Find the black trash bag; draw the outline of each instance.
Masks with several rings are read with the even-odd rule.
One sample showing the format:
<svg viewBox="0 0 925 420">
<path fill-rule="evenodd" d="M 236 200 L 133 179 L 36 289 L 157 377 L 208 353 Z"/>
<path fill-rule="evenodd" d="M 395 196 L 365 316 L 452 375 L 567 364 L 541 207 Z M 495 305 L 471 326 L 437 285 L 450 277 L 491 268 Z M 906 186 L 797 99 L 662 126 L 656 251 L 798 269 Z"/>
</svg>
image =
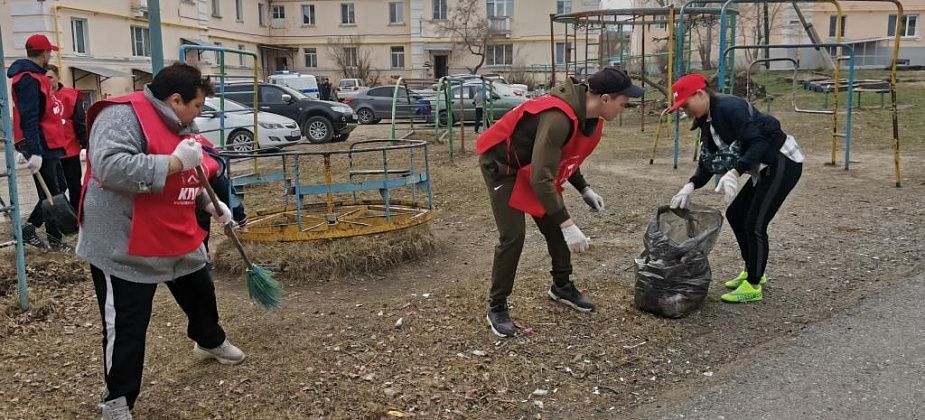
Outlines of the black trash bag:
<svg viewBox="0 0 925 420">
<path fill-rule="evenodd" d="M 715 244 L 723 222 L 723 215 L 715 209 L 693 205 L 686 209 L 671 210 L 668 206 L 661 206 L 648 226 L 644 240 L 645 249 L 635 261 L 635 304 L 638 309 L 668 318 L 680 318 L 701 307 L 707 294 L 712 277 L 708 256 Z"/>
</svg>

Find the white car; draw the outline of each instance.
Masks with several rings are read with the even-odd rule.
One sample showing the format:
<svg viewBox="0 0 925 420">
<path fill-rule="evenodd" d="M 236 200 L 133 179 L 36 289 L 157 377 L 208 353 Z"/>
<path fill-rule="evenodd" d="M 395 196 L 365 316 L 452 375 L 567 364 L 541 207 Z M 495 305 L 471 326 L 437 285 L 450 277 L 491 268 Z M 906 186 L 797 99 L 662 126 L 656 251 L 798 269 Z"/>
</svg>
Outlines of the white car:
<svg viewBox="0 0 925 420">
<path fill-rule="evenodd" d="M 254 122 L 252 109 L 232 100 L 224 99 L 224 125 L 225 143 L 226 149 L 238 152 L 254 150 Z M 258 121 L 259 145 L 261 149 L 274 147 L 279 148 L 298 143 L 302 138 L 301 131 L 295 121 L 286 117 L 266 112 L 258 112 Z M 203 107 L 201 115 L 195 119 L 199 132 L 217 147 L 221 146 L 220 116 L 221 102 L 218 97 L 208 97 Z"/>
</svg>

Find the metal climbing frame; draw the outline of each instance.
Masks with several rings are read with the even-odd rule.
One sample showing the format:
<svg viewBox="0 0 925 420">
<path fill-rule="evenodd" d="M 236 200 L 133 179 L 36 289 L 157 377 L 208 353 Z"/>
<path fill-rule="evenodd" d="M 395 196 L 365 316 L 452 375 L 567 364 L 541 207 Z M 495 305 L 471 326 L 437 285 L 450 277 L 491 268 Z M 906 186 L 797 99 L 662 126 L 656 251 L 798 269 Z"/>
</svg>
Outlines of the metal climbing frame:
<svg viewBox="0 0 925 420">
<path fill-rule="evenodd" d="M 261 154 L 257 159 L 267 160 L 265 166 L 278 159 L 283 161 L 284 168 L 291 168 L 283 178 L 274 179 L 283 189 L 274 191 L 271 184 L 264 186 L 270 197 L 284 196 L 281 203 L 268 203 L 265 197 L 249 211 L 256 215 L 249 221 L 247 231 L 239 233 L 242 240 L 265 242 L 284 242 L 339 238 L 382 233 L 424 224 L 432 220 L 433 196 L 429 174 L 430 170 L 428 142 L 419 140 L 374 139 L 352 143 L 348 149 L 321 151 L 292 151 Z M 393 191 L 407 189 L 410 193 L 410 199 L 396 198 Z M 379 199 L 360 198 L 362 192 L 378 192 Z M 338 171 L 334 159 L 346 160 L 347 164 L 343 171 Z M 224 156 L 231 158 L 250 156 L 242 153 L 226 152 Z M 418 197 L 420 189 L 426 193 L 426 202 L 422 203 Z M 307 200 L 309 196 L 324 197 L 318 201 Z M 406 153 L 408 160 L 394 163 Z M 311 181 L 321 179 L 320 183 Z M 317 165 L 319 159 L 323 165 Z"/>
<path fill-rule="evenodd" d="M 6 83 L 0 83 L 0 120 L 2 120 L 4 155 L 6 167 L 6 172 L 0 176 L 7 178 L 10 204 L 3 203 L 0 199 L 0 213 L 9 215 L 12 222 L 14 239 L 19 303 L 21 310 L 25 311 L 29 309 L 27 278 L 25 268 L 24 244 L 22 238 L 22 224 L 20 210 L 20 204 L 17 184 L 16 165 L 14 154 L 14 143 L 12 137 L 13 130 L 11 121 L 12 109 L 8 87 Z M 6 75 L 5 57 L 2 36 L 0 36 L 0 71 Z"/>
<path fill-rule="evenodd" d="M 735 67 L 735 49 L 727 49 L 727 44 L 735 47 L 735 37 L 733 32 L 731 43 L 727 40 L 726 27 L 723 20 L 729 7 L 733 4 L 789 3 L 830 3 L 836 8 L 836 25 L 835 46 L 841 45 L 842 37 L 842 21 L 843 11 L 839 0 L 801 0 L 797 1 L 789 0 L 726 0 L 721 9 L 721 14 L 719 47 L 723 57 L 718 61 L 717 84 L 717 89 L 723 92 L 726 86 L 726 66 L 734 73 Z M 837 139 L 848 137 L 845 142 L 850 144 L 850 123 L 844 133 L 838 133 L 838 95 L 836 93 L 831 111 L 802 111 L 805 112 L 819 114 L 830 114 L 832 118 L 831 139 L 831 166 L 836 164 Z M 841 65 L 837 56 L 834 67 L 834 79 L 840 84 L 840 75 Z M 817 47 L 816 43 L 807 44 L 807 47 Z M 725 58 L 728 50 L 728 64 Z M 765 50 L 773 46 L 765 46 Z M 845 169 L 848 169 L 846 161 Z"/>
<path fill-rule="evenodd" d="M 845 152 L 845 160 L 844 169 L 848 171 L 850 162 L 850 151 L 852 135 L 853 109 L 853 87 L 855 79 L 855 53 L 853 47 L 847 44 L 841 43 L 810 43 L 808 44 L 759 45 L 747 45 L 733 46 L 726 49 L 721 56 L 721 60 L 724 60 L 727 55 L 731 55 L 735 50 L 742 49 L 783 49 L 819 47 L 824 48 L 840 48 L 848 54 L 846 57 L 849 63 L 848 93 L 845 128 L 845 133 L 836 133 L 838 137 L 844 138 Z M 796 81 L 794 77 L 794 96 L 793 103 L 795 110 L 797 109 L 795 92 Z M 822 111 L 816 110 L 801 110 L 802 112 L 811 113 L 822 113 Z"/>
<path fill-rule="evenodd" d="M 225 81 L 226 77 L 225 58 L 225 54 L 228 53 L 249 56 L 254 59 L 253 80 L 254 87 L 253 106 L 254 111 L 253 114 L 254 153 L 260 148 L 258 132 L 259 128 L 258 120 L 259 100 L 259 74 L 258 57 L 256 53 L 248 51 L 225 48 L 221 47 L 194 45 L 182 45 L 179 50 L 179 62 L 185 62 L 187 51 L 204 51 L 215 52 L 218 57 L 219 65 L 219 100 L 220 104 L 219 117 L 220 148 L 224 149 L 226 147 L 225 124 Z"/>
<path fill-rule="evenodd" d="M 853 48 L 841 44 L 841 16 L 843 15 L 840 2 L 886 2 L 893 3 L 897 9 L 897 25 L 894 38 L 890 76 L 890 84 L 893 137 L 892 142 L 894 159 L 895 181 L 895 187 L 901 187 L 901 171 L 897 100 L 896 89 L 897 70 L 903 18 L 903 6 L 899 0 L 803 0 L 799 2 L 816 3 L 832 3 L 835 7 L 837 12 L 836 25 L 836 41 L 832 48 L 851 49 L 851 62 L 854 63 L 854 55 Z M 834 69 L 835 93 L 833 100 L 832 119 L 832 131 L 831 166 L 836 164 L 836 138 L 848 136 L 845 143 L 850 146 L 850 131 L 851 101 L 853 85 L 849 82 L 848 98 L 849 103 L 847 127 L 846 133 L 837 133 L 837 127 L 839 90 L 841 85 L 840 72 L 840 62 L 844 60 L 844 56 L 839 55 L 836 49 L 836 56 Z M 729 5 L 736 3 L 797 3 L 790 0 L 727 0 L 722 7 L 722 14 L 724 17 Z M 718 86 L 721 90 L 725 85 L 725 60 L 720 60 L 718 71 Z M 720 37 L 720 51 L 726 51 L 726 38 L 725 27 L 721 26 Z M 734 50 L 730 55 L 728 67 L 734 70 L 735 59 Z M 846 149 L 846 161 L 844 167 L 847 171 L 849 167 L 848 151 Z M 732 45 L 734 46 L 735 40 L 733 35 Z M 725 23 L 721 18 L 721 25 Z"/>
<path fill-rule="evenodd" d="M 465 83 L 461 80 L 455 80 L 445 76 L 438 80 L 438 91 L 435 103 L 436 105 L 434 112 L 435 141 L 441 144 L 448 136 L 449 148 L 449 153 L 452 161 L 455 157 L 454 134 L 455 118 L 456 114 L 453 109 L 453 103 L 452 90 L 455 84 L 460 87 L 459 103 L 460 109 L 460 125 L 461 145 L 463 152 L 465 149 L 465 132 L 464 128 L 465 120 L 465 104 L 462 88 Z M 441 125 L 445 125 L 447 129 L 441 133 Z M 442 117 L 444 110 L 446 116 L 445 121 L 441 121 Z M 441 108 L 442 103 L 446 108 Z"/>
<path fill-rule="evenodd" d="M 672 84 L 675 76 L 674 65 L 690 59 L 690 50 L 685 58 L 683 43 L 678 48 L 671 40 L 676 37 L 675 18 L 686 14 L 693 20 L 720 14 L 720 9 L 710 8 L 683 8 L 677 11 L 674 6 L 658 8 L 645 8 L 611 9 L 550 15 L 550 34 L 552 71 L 551 84 L 555 84 L 557 77 L 556 46 L 555 23 L 565 24 L 565 32 L 566 46 L 569 41 L 569 27 L 573 26 L 572 36 L 576 46 L 578 29 L 585 28 L 585 49 L 584 72 L 587 76 L 589 63 L 596 61 L 598 66 L 603 66 L 617 57 L 610 52 L 609 28 L 616 25 L 620 38 L 620 46 L 619 61 L 625 70 L 628 59 L 639 59 L 641 63 L 639 79 L 643 88 L 647 83 L 647 72 L 646 57 L 654 57 L 659 54 L 646 54 L 646 29 L 652 25 L 665 25 L 669 33 L 667 42 L 669 66 L 667 86 Z M 641 27 L 641 55 L 626 57 L 624 44 L 625 38 L 623 31 L 624 26 Z M 569 77 L 571 68 L 578 70 L 578 54 L 573 54 L 565 60 L 565 76 Z M 605 38 L 605 52 L 601 51 L 602 42 L 590 43 L 590 32 L 600 29 Z M 646 100 L 644 93 L 640 101 L 641 108 L 640 129 L 645 132 L 645 110 Z M 590 46 L 598 46 L 596 59 L 590 57 Z M 658 17 L 665 17 L 660 21 Z M 568 58 L 572 61 L 570 65 Z"/>
<path fill-rule="evenodd" d="M 415 109 L 422 106 L 416 102 L 412 104 L 412 98 L 411 91 L 403 77 L 399 77 L 394 86 L 393 93 L 391 113 L 391 139 L 406 139 L 415 134 L 414 121 L 417 112 L 409 113 L 410 109 Z M 403 120 L 407 119 L 407 121 L 410 126 L 410 131 L 401 136 L 397 136 L 397 125 L 399 119 Z M 401 88 L 404 88 L 406 104 L 399 105 Z M 407 117 L 399 115 L 399 110 L 403 111 L 402 113 L 407 115 Z M 422 112 L 422 118 L 427 118 Z"/>
</svg>

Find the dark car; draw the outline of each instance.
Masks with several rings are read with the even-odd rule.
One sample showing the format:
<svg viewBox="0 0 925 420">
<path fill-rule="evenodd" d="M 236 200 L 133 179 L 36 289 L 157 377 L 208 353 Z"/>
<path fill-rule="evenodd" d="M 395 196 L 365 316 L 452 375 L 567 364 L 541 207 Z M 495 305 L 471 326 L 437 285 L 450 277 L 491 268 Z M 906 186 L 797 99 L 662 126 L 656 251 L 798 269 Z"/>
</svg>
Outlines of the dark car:
<svg viewBox="0 0 925 420">
<path fill-rule="evenodd" d="M 362 91 L 352 98 L 347 98 L 342 101 L 351 106 L 356 113 L 360 124 L 374 124 L 383 119 L 392 119 L 393 98 L 395 94 L 395 86 L 379 86 Z M 430 102 L 426 100 L 419 94 L 413 91 L 408 91 L 404 86 L 399 86 L 398 89 L 395 107 L 396 116 L 400 118 L 407 118 L 417 116 L 425 117 L 430 115 Z"/>
<path fill-rule="evenodd" d="M 308 97 L 299 92 L 285 86 L 259 83 L 259 110 L 284 116 L 293 119 L 299 124 L 302 133 L 310 143 L 320 143 L 345 141 L 357 126 L 356 115 L 350 107 L 341 103 L 316 100 Z M 235 83 L 225 85 L 224 89 L 226 97 L 248 106 L 253 107 L 254 98 L 253 83 Z"/>
</svg>

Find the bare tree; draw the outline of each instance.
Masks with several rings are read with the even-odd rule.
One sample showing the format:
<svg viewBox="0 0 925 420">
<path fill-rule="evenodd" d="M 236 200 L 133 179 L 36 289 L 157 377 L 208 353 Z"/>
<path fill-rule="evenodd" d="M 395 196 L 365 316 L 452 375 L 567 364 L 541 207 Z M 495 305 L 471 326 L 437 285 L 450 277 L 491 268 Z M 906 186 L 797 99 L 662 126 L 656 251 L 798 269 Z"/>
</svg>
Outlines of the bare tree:
<svg viewBox="0 0 925 420">
<path fill-rule="evenodd" d="M 474 74 L 485 64 L 487 47 L 491 38 L 491 26 L 489 21 L 483 13 L 484 9 L 484 0 L 459 0 L 455 6 L 451 9 L 447 20 L 434 22 L 441 32 L 453 40 L 455 47 L 479 58 L 479 63 L 472 67 L 465 67 Z"/>
<path fill-rule="evenodd" d="M 376 86 L 379 80 L 380 72 L 373 68 L 370 57 L 370 51 L 362 46 L 362 36 L 341 36 L 336 38 L 328 38 L 328 53 L 334 60 L 337 66 L 344 78 L 356 78 L 361 80 L 368 86 Z"/>
</svg>

